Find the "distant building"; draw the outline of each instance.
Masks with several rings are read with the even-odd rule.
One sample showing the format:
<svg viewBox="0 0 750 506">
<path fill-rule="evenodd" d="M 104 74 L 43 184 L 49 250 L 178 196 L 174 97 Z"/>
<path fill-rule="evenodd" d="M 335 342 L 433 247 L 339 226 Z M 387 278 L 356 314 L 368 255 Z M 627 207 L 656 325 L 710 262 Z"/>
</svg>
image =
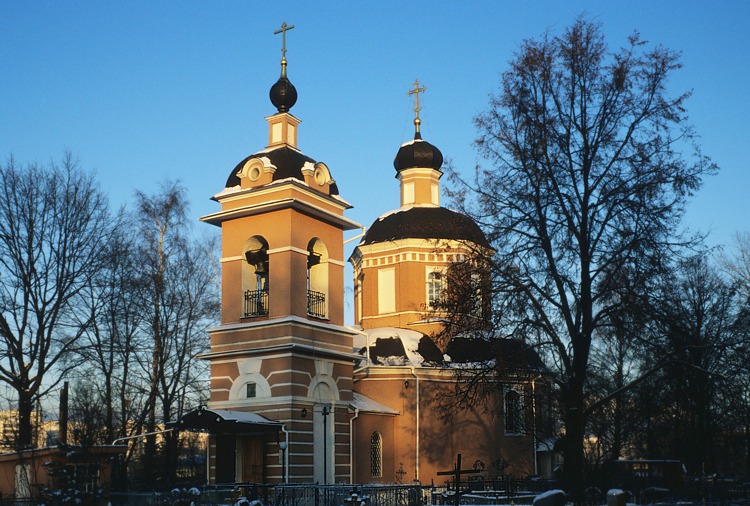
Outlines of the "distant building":
<svg viewBox="0 0 750 506">
<path fill-rule="evenodd" d="M 231 170 L 223 189 L 214 196 L 222 210 L 201 219 L 222 230 L 222 323 L 210 331 L 210 352 L 203 356 L 211 365 L 211 393 L 209 406 L 189 413 L 177 421 L 177 427 L 209 431 L 209 482 L 443 482 L 436 472 L 451 469 L 457 453 L 489 477 L 498 472 L 524 476 L 540 470 L 535 421 L 544 404 L 538 401 L 535 392 L 545 370 L 538 356 L 517 340 L 504 343 L 504 359 L 515 364 L 505 377 L 491 379 L 499 386 L 485 399 L 490 409 L 479 406 L 450 410 L 452 416 L 444 419 L 437 403 L 461 380 L 454 372 L 458 368 L 469 369 L 489 352 L 486 341 L 467 337 L 441 344 L 432 337 L 441 329 L 440 310 L 449 270 L 477 248 L 490 248 L 484 235 L 472 219 L 439 206 L 442 153 L 420 137 L 417 101 L 414 139 L 400 147 L 394 163 L 401 190 L 401 208 L 382 216 L 370 227 L 350 257 L 355 273 L 355 316 L 358 327 L 344 326 L 344 231 L 361 228 L 343 215 L 352 206 L 342 198 L 330 168 L 297 149 L 299 119 L 290 114 L 298 93 L 287 77 L 287 60 L 283 56 L 280 79 L 271 87 L 270 98 L 277 112 L 266 118 L 269 126 L 269 145 L 243 159 Z M 478 317 L 486 304 L 479 293 Z"/>
<path fill-rule="evenodd" d="M 58 424 L 57 420 L 43 421 L 41 411 L 34 411 L 31 413 L 32 421 L 32 445 L 35 447 L 42 447 L 51 446 L 57 444 Z M 18 437 L 18 410 L 2 410 L 0 413 L 0 451 L 9 452 L 15 450 Z"/>
</svg>

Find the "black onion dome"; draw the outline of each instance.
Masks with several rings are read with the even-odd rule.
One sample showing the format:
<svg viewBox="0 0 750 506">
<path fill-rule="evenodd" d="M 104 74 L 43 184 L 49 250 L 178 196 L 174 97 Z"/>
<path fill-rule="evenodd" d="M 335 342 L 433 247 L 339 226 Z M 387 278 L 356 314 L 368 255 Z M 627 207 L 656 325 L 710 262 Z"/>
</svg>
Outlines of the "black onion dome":
<svg viewBox="0 0 750 506">
<path fill-rule="evenodd" d="M 463 240 L 470 241 L 480 246 L 489 248 L 490 246 L 485 235 L 476 223 L 470 218 L 464 215 L 442 207 L 413 207 L 408 209 L 396 211 L 379 219 L 372 224 L 363 239 L 361 244 L 366 245 L 410 238 L 421 239 L 432 239 Z"/>
<path fill-rule="evenodd" d="M 226 183 L 225 187 L 229 188 L 237 186 L 241 184 L 240 179 L 237 174 L 242 170 L 247 161 L 253 158 L 260 158 L 265 157 L 269 159 L 271 164 L 276 167 L 271 181 L 275 181 L 292 178 L 304 181 L 304 177 L 301 170 L 306 163 L 316 164 L 315 160 L 288 146 L 282 146 L 272 150 L 255 153 L 248 156 L 238 163 L 229 176 Z M 331 195 L 338 195 L 338 189 L 335 184 L 331 184 L 330 191 Z"/>
<path fill-rule="evenodd" d="M 279 113 L 288 112 L 293 107 L 297 100 L 297 93 L 296 89 L 286 76 L 282 75 L 276 83 L 271 88 L 269 94 L 271 102 L 277 109 Z"/>
<path fill-rule="evenodd" d="M 430 168 L 439 170 L 443 162 L 443 156 L 438 148 L 426 141 L 422 140 L 420 133 L 417 132 L 413 141 L 401 146 L 394 160 L 394 166 L 398 172 L 411 168 Z"/>
</svg>

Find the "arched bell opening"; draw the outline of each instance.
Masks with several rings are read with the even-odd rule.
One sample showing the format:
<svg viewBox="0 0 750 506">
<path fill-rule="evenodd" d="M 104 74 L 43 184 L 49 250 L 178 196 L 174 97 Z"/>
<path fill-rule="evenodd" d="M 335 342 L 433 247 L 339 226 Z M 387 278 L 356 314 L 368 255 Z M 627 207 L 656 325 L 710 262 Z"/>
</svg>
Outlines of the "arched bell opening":
<svg viewBox="0 0 750 506">
<path fill-rule="evenodd" d="M 244 297 L 244 306 L 243 317 L 264 316 L 268 314 L 269 272 L 268 244 L 262 236 L 253 236 L 244 242 L 243 249 L 242 286 Z"/>
<path fill-rule="evenodd" d="M 329 279 L 329 261 L 328 251 L 324 243 L 319 239 L 315 238 L 310 241 L 307 249 L 308 253 L 307 264 L 307 315 L 320 318 L 327 318 L 328 281 Z"/>
</svg>

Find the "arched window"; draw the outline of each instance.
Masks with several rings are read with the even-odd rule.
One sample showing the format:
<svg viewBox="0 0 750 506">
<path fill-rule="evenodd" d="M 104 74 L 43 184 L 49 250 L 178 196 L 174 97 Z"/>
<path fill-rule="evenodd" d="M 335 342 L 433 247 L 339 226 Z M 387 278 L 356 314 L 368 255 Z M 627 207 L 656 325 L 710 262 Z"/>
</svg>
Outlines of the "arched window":
<svg viewBox="0 0 750 506">
<path fill-rule="evenodd" d="M 505 392 L 505 400 L 504 404 L 505 412 L 505 433 L 509 435 L 519 435 L 523 433 L 524 428 L 523 407 L 522 398 L 519 392 L 510 389 Z"/>
<path fill-rule="evenodd" d="M 382 437 L 379 432 L 373 432 L 371 436 L 370 448 L 371 477 L 382 477 Z"/>
<path fill-rule="evenodd" d="M 244 317 L 264 316 L 268 314 L 269 269 L 268 245 L 263 237 L 255 236 L 246 241 L 243 248 L 242 286 L 244 297 Z"/>
<path fill-rule="evenodd" d="M 319 239 L 312 239 L 308 245 L 307 274 L 307 315 L 319 318 L 327 318 L 328 275 L 328 252 L 324 243 Z"/>
<path fill-rule="evenodd" d="M 431 270 L 427 275 L 427 298 L 428 308 L 433 309 L 438 309 L 442 300 L 443 294 L 445 287 L 445 276 L 440 270 Z"/>
</svg>

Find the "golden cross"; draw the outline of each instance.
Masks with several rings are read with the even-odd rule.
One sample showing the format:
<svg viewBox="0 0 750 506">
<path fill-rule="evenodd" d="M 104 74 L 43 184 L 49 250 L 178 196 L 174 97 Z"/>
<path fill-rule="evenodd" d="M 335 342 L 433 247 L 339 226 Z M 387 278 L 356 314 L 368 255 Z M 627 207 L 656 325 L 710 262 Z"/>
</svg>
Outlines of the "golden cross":
<svg viewBox="0 0 750 506">
<path fill-rule="evenodd" d="M 419 87 L 419 81 L 415 80 L 413 89 L 408 91 L 406 95 L 414 95 L 415 104 L 414 108 L 415 116 L 415 120 L 419 118 L 419 112 L 421 108 L 419 100 L 419 93 L 423 93 L 427 90 L 425 86 Z"/>
<path fill-rule="evenodd" d="M 284 22 L 283 22 L 280 29 L 274 32 L 274 35 L 282 33 L 282 59 L 285 59 L 286 49 L 286 31 L 293 29 L 294 25 L 289 26 Z"/>
</svg>

